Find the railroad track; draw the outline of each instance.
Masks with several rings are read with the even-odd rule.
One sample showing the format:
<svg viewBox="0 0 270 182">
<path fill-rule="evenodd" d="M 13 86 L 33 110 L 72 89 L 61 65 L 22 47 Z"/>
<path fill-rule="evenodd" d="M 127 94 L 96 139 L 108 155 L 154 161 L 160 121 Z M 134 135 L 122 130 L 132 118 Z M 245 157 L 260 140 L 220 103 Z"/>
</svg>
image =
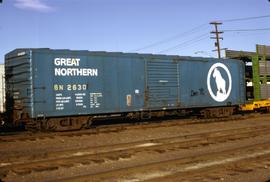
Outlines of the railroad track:
<svg viewBox="0 0 270 182">
<path fill-rule="evenodd" d="M 242 157 L 239 157 L 240 151 L 236 157 L 232 157 L 233 155 L 232 153 L 230 157 L 223 154 L 220 155 L 224 156 L 224 159 L 209 162 L 205 161 L 202 163 L 198 163 L 193 166 L 186 168 L 190 172 L 178 172 L 171 175 L 160 177 L 158 179 L 159 182 L 176 181 L 227 181 L 224 179 L 228 178 L 232 181 L 250 181 L 248 182 L 261 181 L 268 182 L 270 179 L 270 175 L 266 174 L 262 171 L 266 171 L 269 174 L 270 164 L 270 157 L 268 149 L 261 152 L 257 152 L 249 148 L 249 151 L 246 151 L 247 148 L 239 149 L 248 153 L 242 155 Z M 156 178 L 151 180 L 148 180 L 148 182 L 156 182 Z M 258 180 L 259 175 L 263 175 L 262 180 Z M 254 149 L 257 150 L 261 150 L 262 148 L 258 148 L 258 144 Z M 239 179 L 239 175 L 243 175 L 242 179 Z M 258 170 L 260 172 L 254 172 Z"/>
<path fill-rule="evenodd" d="M 197 162 L 203 160 L 206 155 L 206 157 L 214 153 L 207 150 L 201 152 L 200 154 L 202 158 L 197 159 L 198 153 L 192 153 L 179 155 L 184 151 L 207 148 L 214 146 L 229 145 L 236 142 L 252 139 L 263 136 L 264 138 L 269 137 L 268 141 L 270 137 L 269 131 L 270 127 L 269 125 L 261 125 L 263 126 L 246 127 L 208 132 L 164 138 L 148 140 L 138 141 L 130 143 L 121 143 L 113 145 L 109 145 L 96 147 L 84 148 L 47 153 L 33 153 L 29 155 L 11 156 L 6 155 L 6 159 L 1 162 L 0 172 L 2 179 L 10 173 L 14 174 L 18 177 L 26 175 L 30 176 L 34 173 L 51 172 L 63 169 L 75 168 L 79 166 L 86 168 L 90 166 L 96 169 L 94 170 L 80 173 L 81 176 L 75 177 L 78 180 L 90 179 L 96 181 L 100 181 L 112 179 L 111 177 L 121 173 L 121 176 L 129 176 L 127 179 L 118 177 L 117 179 L 121 181 L 130 180 L 131 175 L 128 174 L 124 171 L 139 171 L 148 168 L 150 166 L 152 172 L 150 172 L 142 176 L 148 176 L 143 178 L 131 177 L 133 180 L 150 180 L 149 176 L 158 177 L 164 177 L 162 176 L 153 176 L 153 170 L 157 170 L 152 166 L 164 166 L 162 165 L 174 166 L 174 161 L 187 161 L 183 164 L 190 164 L 191 167 Z M 236 151 L 244 149 L 251 154 L 246 156 L 252 158 L 252 152 L 249 148 L 263 146 L 263 151 L 267 151 L 270 146 L 268 142 L 261 139 L 260 143 L 252 144 L 252 147 L 246 145 L 242 146 L 232 147 L 234 149 L 219 150 L 219 147 L 216 147 L 216 155 L 220 155 L 225 153 L 232 154 L 228 151 Z M 124 168 L 118 167 L 112 169 L 114 170 L 108 170 L 115 163 L 123 164 Z M 184 172 L 179 170 L 173 173 L 165 173 L 168 175 L 174 175 L 174 173 Z M 74 176 L 67 176 L 69 181 L 74 179 Z M 258 156 L 269 154 L 266 152 L 264 153 L 258 153 Z M 136 161 L 132 166 L 129 161 Z M 159 159 L 169 154 L 161 161 Z M 145 160 L 152 157 L 151 161 Z M 203 163 L 201 165 L 207 165 Z"/>
<path fill-rule="evenodd" d="M 162 162 L 156 162 L 145 165 L 140 165 L 132 167 L 126 168 L 122 168 L 115 170 L 108 171 L 99 173 L 79 176 L 58 180 L 60 182 L 83 181 L 111 181 L 113 178 L 113 181 L 119 181 L 134 182 L 150 180 L 157 181 L 168 181 L 168 179 L 173 179 L 177 181 L 182 180 L 180 179 L 187 180 L 194 179 L 194 173 L 203 171 L 207 168 L 215 167 L 221 165 L 225 165 L 238 162 L 244 160 L 253 160 L 257 158 L 262 158 L 265 164 L 269 165 L 270 153 L 270 142 L 264 142 L 256 145 L 241 147 L 236 148 L 213 153 L 214 152 L 209 152 L 201 155 L 197 155 L 186 157 L 181 157 L 170 160 L 160 161 Z M 253 169 L 238 169 L 238 172 L 245 172 L 251 170 Z M 222 177 L 215 177 L 218 179 L 222 179 Z M 196 177 L 200 176 L 197 173 Z M 202 180 L 205 177 L 201 177 Z"/>
<path fill-rule="evenodd" d="M 231 117 L 223 118 L 201 119 L 179 119 L 159 120 L 142 122 L 128 123 L 121 124 L 103 125 L 96 125 L 95 127 L 85 130 L 74 131 L 62 132 L 49 132 L 45 133 L 41 132 L 32 132 L 28 131 L 20 132 L 12 132 L 8 133 L 6 132 L 0 133 L 1 139 L 0 137 L 0 142 L 7 142 L 26 141 L 30 141 L 41 140 L 49 138 L 52 138 L 60 136 L 66 136 L 73 137 L 71 136 L 93 135 L 107 133 L 119 132 L 127 130 L 143 129 L 154 128 L 169 127 L 174 126 L 178 126 L 194 124 L 203 123 L 218 122 L 222 122 L 234 120 L 241 120 L 254 117 L 260 117 L 261 114 L 255 114 L 239 115 L 235 115 Z"/>
</svg>

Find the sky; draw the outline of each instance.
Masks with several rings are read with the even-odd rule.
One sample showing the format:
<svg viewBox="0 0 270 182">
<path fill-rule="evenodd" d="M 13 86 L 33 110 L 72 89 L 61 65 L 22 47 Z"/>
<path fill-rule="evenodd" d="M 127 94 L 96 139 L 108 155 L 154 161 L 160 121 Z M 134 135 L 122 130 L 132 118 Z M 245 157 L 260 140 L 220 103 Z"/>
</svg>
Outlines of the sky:
<svg viewBox="0 0 270 182">
<path fill-rule="evenodd" d="M 210 39 L 211 35 L 210 32 L 214 30 L 214 26 L 209 24 L 211 21 L 218 21 L 224 23 L 218 27 L 220 31 L 224 31 L 222 35 L 223 39 L 220 41 L 221 47 L 236 50 L 255 51 L 255 44 L 270 45 L 270 0 L 176 0 L 4 0 L 0 6 L 0 63 L 4 63 L 4 55 L 9 52 L 17 48 L 43 48 L 99 51 L 118 52 L 130 52 L 173 55 L 188 56 L 211 57 L 217 57 L 217 52 L 213 52 L 215 39 Z M 263 18 L 250 19 L 238 21 L 227 21 L 233 19 L 238 19 L 259 16 L 267 16 Z M 263 31 L 259 30 L 255 31 L 225 31 L 226 30 L 238 30 L 240 29 L 268 29 Z"/>
</svg>

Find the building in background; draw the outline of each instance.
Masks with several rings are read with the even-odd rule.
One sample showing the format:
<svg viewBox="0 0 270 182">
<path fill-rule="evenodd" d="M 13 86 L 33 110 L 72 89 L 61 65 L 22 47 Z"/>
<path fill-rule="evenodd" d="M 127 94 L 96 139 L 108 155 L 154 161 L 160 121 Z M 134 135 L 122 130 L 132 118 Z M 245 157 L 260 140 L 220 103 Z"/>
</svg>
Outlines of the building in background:
<svg viewBox="0 0 270 182">
<path fill-rule="evenodd" d="M 0 112 L 4 112 L 5 110 L 5 69 L 4 64 L 0 64 Z"/>
</svg>

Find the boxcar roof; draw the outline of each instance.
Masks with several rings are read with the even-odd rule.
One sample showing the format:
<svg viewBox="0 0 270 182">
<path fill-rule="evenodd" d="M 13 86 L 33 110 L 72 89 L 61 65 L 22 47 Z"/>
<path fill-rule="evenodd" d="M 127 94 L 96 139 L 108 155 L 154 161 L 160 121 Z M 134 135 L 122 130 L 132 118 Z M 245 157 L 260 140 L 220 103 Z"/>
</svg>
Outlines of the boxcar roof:
<svg viewBox="0 0 270 182">
<path fill-rule="evenodd" d="M 19 48 L 10 52 L 5 55 L 6 59 L 12 58 L 13 57 L 18 56 L 19 53 L 26 51 L 41 52 L 49 54 L 56 54 L 54 53 L 61 54 L 66 54 L 95 56 L 104 56 L 109 57 L 107 56 L 114 57 L 131 57 L 136 58 L 136 57 L 149 59 L 153 58 L 158 59 L 171 59 L 178 60 L 203 61 L 216 60 L 220 60 L 216 58 L 206 57 L 208 58 L 202 57 L 198 57 L 184 56 L 174 55 L 154 54 L 133 53 L 115 52 L 98 51 L 78 50 L 60 49 L 40 48 Z"/>
</svg>

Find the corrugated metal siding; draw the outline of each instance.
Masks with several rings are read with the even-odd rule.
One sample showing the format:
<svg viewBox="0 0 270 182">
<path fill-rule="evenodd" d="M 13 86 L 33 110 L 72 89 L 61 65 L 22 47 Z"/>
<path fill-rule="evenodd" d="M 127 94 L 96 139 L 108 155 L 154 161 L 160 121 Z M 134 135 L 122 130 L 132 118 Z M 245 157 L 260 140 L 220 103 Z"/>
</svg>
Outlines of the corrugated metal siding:
<svg viewBox="0 0 270 182">
<path fill-rule="evenodd" d="M 11 59 L 6 59 L 5 66 L 6 74 L 5 72 L 6 84 L 7 95 L 6 97 L 7 101 L 6 106 L 8 111 L 10 108 L 16 109 L 12 111 L 15 112 L 15 110 L 20 110 L 26 113 L 31 113 L 32 105 L 32 98 L 33 98 L 31 86 L 32 86 L 31 65 L 31 55 L 27 54 L 24 54 L 26 55 L 15 57 Z"/>
<path fill-rule="evenodd" d="M 148 96 L 145 103 L 149 105 L 147 106 L 153 108 L 158 107 L 172 107 L 178 105 L 179 101 L 178 102 L 179 80 L 179 76 L 177 64 L 171 61 L 147 61 L 147 82 L 146 82 L 148 91 L 147 89 Z"/>
</svg>

